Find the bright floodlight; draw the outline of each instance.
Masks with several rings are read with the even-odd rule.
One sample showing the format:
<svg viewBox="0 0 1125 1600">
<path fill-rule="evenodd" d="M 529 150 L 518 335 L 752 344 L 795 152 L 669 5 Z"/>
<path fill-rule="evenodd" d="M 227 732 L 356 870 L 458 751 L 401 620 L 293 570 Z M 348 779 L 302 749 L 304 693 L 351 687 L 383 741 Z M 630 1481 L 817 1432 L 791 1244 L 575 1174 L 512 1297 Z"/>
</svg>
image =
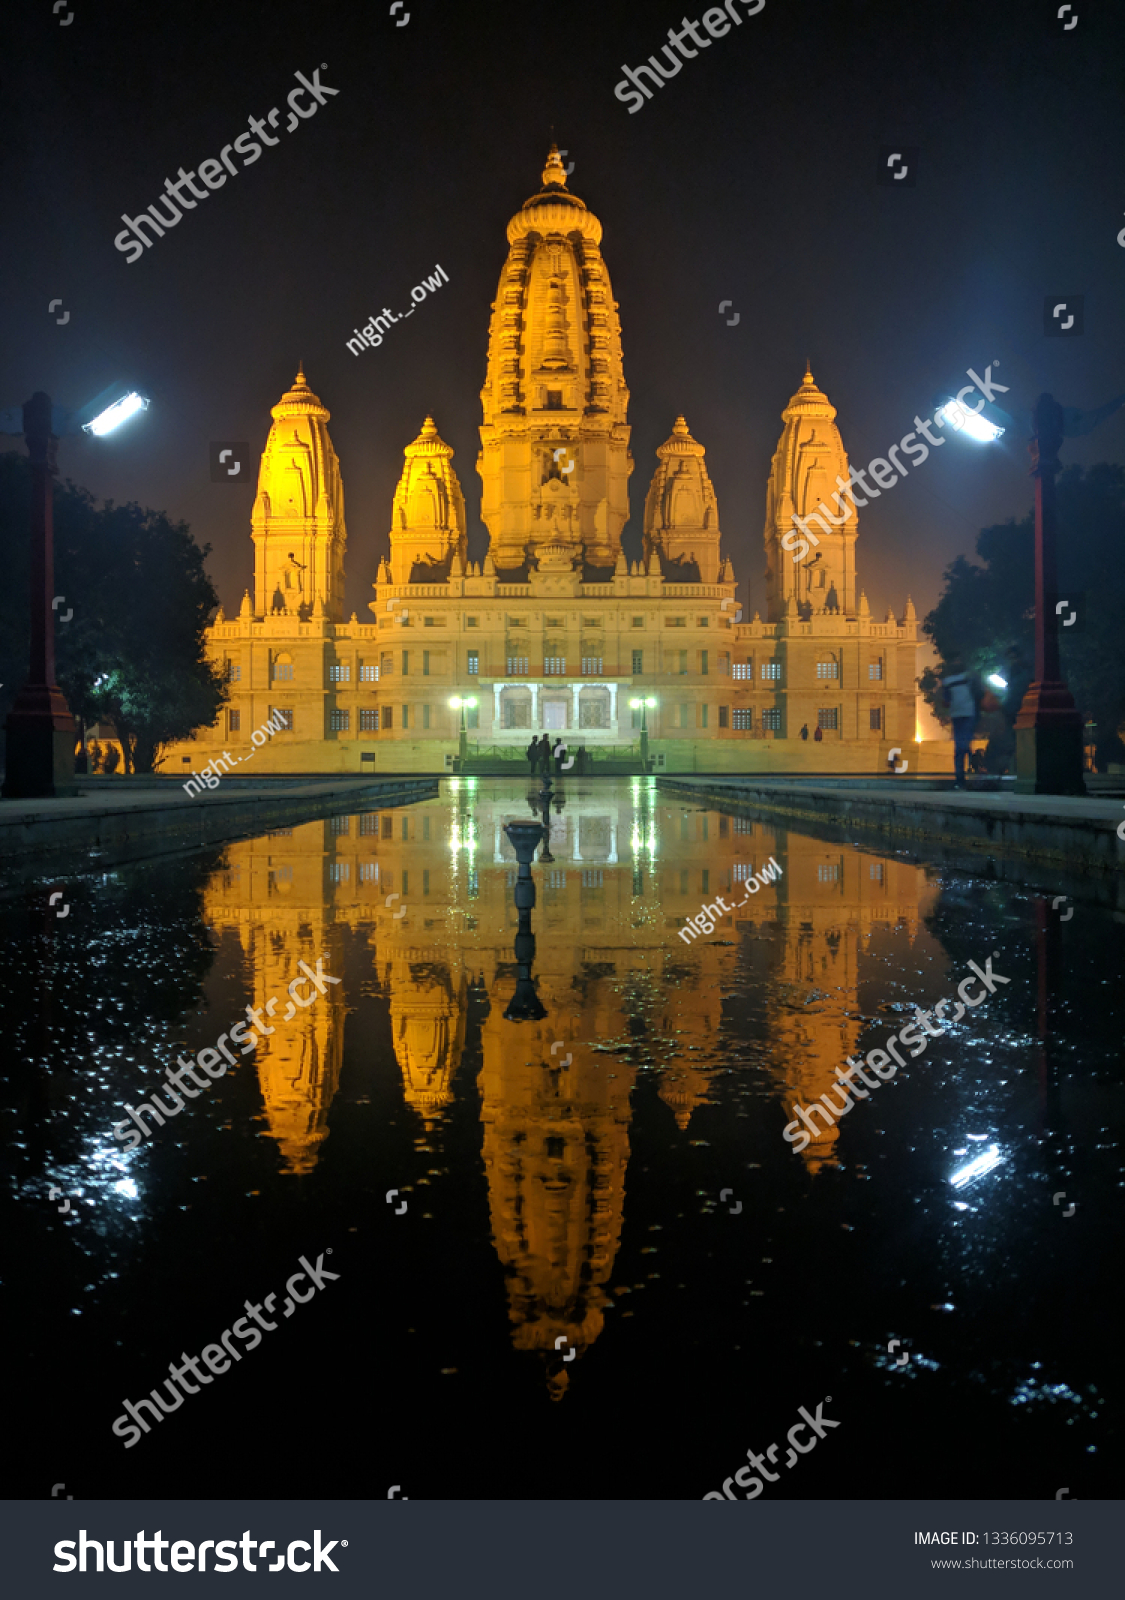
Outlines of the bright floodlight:
<svg viewBox="0 0 1125 1600">
<path fill-rule="evenodd" d="M 994 1169 L 1002 1161 L 997 1144 L 992 1144 L 988 1150 L 951 1176 L 950 1181 L 953 1187 L 962 1188 L 975 1179 L 984 1175 Z"/>
<path fill-rule="evenodd" d="M 989 684 L 1001 690 L 1006 690 L 1008 686 L 1007 681 L 998 673 L 993 673 L 988 676 Z"/>
<path fill-rule="evenodd" d="M 954 429 L 979 442 L 993 442 L 1001 436 L 1005 430 L 973 411 L 962 406 L 955 401 L 949 401 L 938 409 L 935 415 L 935 420 L 941 427 L 947 423 Z"/>
<path fill-rule="evenodd" d="M 450 707 L 454 709 L 459 709 L 462 704 L 461 698 L 455 696 L 450 698 L 449 703 Z"/>
<path fill-rule="evenodd" d="M 639 709 L 644 703 L 642 699 L 638 698 L 632 698 L 629 703 L 631 709 Z"/>
<path fill-rule="evenodd" d="M 83 430 L 96 436 L 102 436 L 114 430 L 139 410 L 147 410 L 150 401 L 135 392 L 130 392 L 110 406 L 91 421 L 83 425 Z"/>
</svg>

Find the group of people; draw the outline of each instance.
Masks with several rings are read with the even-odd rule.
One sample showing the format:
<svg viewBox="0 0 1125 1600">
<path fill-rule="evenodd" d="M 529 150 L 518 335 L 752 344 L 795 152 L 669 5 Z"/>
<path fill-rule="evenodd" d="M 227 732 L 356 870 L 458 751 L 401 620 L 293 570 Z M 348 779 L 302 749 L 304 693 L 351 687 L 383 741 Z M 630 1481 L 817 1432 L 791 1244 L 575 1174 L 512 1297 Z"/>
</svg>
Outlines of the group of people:
<svg viewBox="0 0 1125 1600">
<path fill-rule="evenodd" d="M 814 734 L 814 742 L 823 742 L 823 731 L 818 724 Z M 809 732 L 807 724 L 801 727 L 799 736 L 802 740 L 807 741 L 809 736 Z"/>
<path fill-rule="evenodd" d="M 561 773 L 567 747 L 564 741 L 557 739 L 553 745 L 550 736 L 545 733 L 540 737 L 534 738 L 527 747 L 526 753 L 532 775 L 539 773 L 549 775 L 553 761 L 556 773 Z"/>
</svg>

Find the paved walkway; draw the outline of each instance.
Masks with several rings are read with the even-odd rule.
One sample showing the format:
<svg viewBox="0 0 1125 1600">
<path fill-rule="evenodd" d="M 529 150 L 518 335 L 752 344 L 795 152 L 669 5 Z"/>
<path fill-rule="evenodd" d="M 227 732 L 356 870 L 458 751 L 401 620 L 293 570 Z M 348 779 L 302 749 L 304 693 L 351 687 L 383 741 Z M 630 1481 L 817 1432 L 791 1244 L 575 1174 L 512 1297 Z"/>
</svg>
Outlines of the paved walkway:
<svg viewBox="0 0 1125 1600">
<path fill-rule="evenodd" d="M 1080 872 L 1115 873 L 1125 867 L 1125 840 L 1118 833 L 1118 824 L 1125 824 L 1125 802 L 1096 794 L 1079 797 L 1024 795 L 1001 790 L 962 791 L 888 781 L 821 784 L 799 780 L 686 776 L 658 779 L 661 789 L 686 791 L 727 803 L 733 802 L 794 817 L 831 821 L 869 829 L 957 843 L 988 853 L 1013 853 L 1050 861 Z"/>
</svg>

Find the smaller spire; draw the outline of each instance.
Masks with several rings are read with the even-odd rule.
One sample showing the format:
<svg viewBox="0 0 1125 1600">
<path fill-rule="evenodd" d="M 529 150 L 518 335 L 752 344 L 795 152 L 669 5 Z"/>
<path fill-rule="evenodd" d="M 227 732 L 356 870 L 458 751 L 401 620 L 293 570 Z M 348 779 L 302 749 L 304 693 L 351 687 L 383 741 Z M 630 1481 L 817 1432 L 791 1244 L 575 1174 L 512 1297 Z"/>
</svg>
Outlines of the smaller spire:
<svg viewBox="0 0 1125 1600">
<path fill-rule="evenodd" d="M 566 188 L 566 170 L 561 160 L 557 144 L 552 140 L 546 165 L 542 173 L 542 181 L 545 187 L 557 185 Z"/>
</svg>

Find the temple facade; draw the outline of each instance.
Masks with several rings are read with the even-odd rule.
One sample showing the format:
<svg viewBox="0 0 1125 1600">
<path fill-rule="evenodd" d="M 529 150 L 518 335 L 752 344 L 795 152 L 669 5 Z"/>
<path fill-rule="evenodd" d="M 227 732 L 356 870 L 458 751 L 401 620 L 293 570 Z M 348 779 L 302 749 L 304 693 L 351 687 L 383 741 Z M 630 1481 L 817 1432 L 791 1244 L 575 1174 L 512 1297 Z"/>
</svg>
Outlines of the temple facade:
<svg viewBox="0 0 1125 1600">
<path fill-rule="evenodd" d="M 767 490 L 762 611 L 744 621 L 704 450 L 681 415 L 662 446 L 644 504 L 641 560 L 629 562 L 622 547 L 633 464 L 618 309 L 600 249 L 602 224 L 566 186 L 566 173 L 552 145 L 541 186 L 507 225 L 508 251 L 492 311 L 477 468 L 489 547 L 481 563 L 468 558 L 465 499 L 449 447 L 430 416 L 407 447 L 368 621 L 343 616 L 346 533 L 341 469 L 328 432 L 329 413 L 300 372 L 273 410 L 253 511 L 254 583 L 233 620 L 219 612 L 207 645 L 228 684 L 229 699 L 216 726 L 165 749 L 161 770 L 188 778 L 225 750 L 242 771 L 452 771 L 462 744 L 471 762 L 521 757 L 531 737 L 547 730 L 597 763 L 639 766 L 643 729 L 653 770 L 883 770 L 889 749 L 915 741 L 917 619 L 912 603 L 876 622 L 856 579 L 857 511 L 846 500 L 829 527 L 815 509 L 850 471 L 834 408 L 807 371 L 786 409 Z M 812 517 L 821 529 L 815 554 L 793 560 L 795 519 Z"/>
</svg>

